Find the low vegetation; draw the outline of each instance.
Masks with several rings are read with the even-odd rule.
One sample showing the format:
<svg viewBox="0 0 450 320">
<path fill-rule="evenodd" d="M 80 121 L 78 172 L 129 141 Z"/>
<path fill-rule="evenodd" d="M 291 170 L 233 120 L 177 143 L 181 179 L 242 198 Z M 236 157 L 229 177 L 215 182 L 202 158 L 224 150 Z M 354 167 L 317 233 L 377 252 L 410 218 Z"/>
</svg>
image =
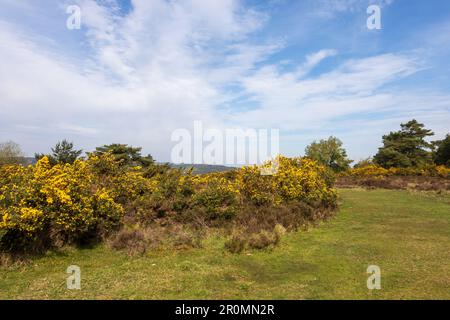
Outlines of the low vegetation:
<svg viewBox="0 0 450 320">
<path fill-rule="evenodd" d="M 347 187 L 358 186 L 372 188 L 403 189 L 450 191 L 450 168 L 445 166 L 430 165 L 419 168 L 412 167 L 406 168 L 391 168 L 387 169 L 373 164 L 356 167 L 340 174 L 337 180 L 337 186 L 342 187 Z"/>
</svg>

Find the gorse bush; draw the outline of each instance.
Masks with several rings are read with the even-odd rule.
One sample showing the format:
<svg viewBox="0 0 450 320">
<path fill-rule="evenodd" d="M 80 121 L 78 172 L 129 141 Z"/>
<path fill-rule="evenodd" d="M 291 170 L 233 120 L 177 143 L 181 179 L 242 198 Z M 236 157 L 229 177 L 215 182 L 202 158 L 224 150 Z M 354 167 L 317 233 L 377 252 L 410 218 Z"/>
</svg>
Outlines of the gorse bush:
<svg viewBox="0 0 450 320">
<path fill-rule="evenodd" d="M 234 217 L 238 209 L 239 196 L 239 192 L 234 183 L 222 177 L 217 177 L 214 175 L 196 178 L 195 181 L 199 191 L 193 196 L 193 203 L 195 207 L 203 207 L 208 219 L 230 219 Z"/>
<path fill-rule="evenodd" d="M 279 172 L 274 176 L 276 185 L 283 200 L 288 201 L 303 201 L 308 204 L 316 206 L 334 207 L 336 203 L 336 193 L 332 186 L 334 182 L 334 176 L 323 166 L 312 160 L 305 158 L 293 158 L 279 157 L 279 164 L 280 162 Z"/>
<path fill-rule="evenodd" d="M 91 153 L 86 163 L 89 167 L 89 171 L 96 177 L 96 184 L 101 187 L 110 191 L 110 193 L 116 202 L 123 204 L 133 201 L 139 197 L 152 191 L 155 185 L 149 180 L 144 177 L 144 173 L 139 166 L 133 167 L 123 167 L 120 162 L 116 161 L 113 155 L 107 153 L 100 156 Z"/>
<path fill-rule="evenodd" d="M 124 165 L 112 154 L 108 152 L 100 154 L 88 154 L 88 159 L 78 159 L 71 163 L 52 165 L 47 157 L 41 158 L 36 165 L 25 167 L 18 165 L 0 167 L 0 246 L 3 251 L 37 251 L 69 244 L 82 244 L 101 239 L 117 229 L 122 225 L 135 226 L 144 226 L 148 231 L 154 226 L 162 227 L 169 226 L 173 229 L 186 230 L 184 226 L 192 225 L 188 230 L 194 230 L 200 226 L 219 227 L 229 225 L 233 228 L 238 226 L 244 229 L 249 238 L 247 243 L 250 248 L 257 248 L 266 243 L 275 243 L 279 241 L 273 230 L 277 224 L 287 229 L 294 229 L 309 221 L 324 217 L 319 212 L 328 212 L 336 206 L 336 193 L 333 187 L 333 175 L 324 167 L 309 159 L 277 157 L 278 171 L 272 176 L 261 175 L 259 166 L 245 167 L 232 173 L 221 173 L 198 175 L 154 163 L 144 168 L 137 165 Z M 132 246 L 141 251 L 142 237 L 140 231 L 124 232 L 116 236 L 115 247 Z M 174 232 L 173 243 L 185 243 L 194 246 L 196 237 L 187 232 Z"/>
<path fill-rule="evenodd" d="M 311 205 L 318 206 L 333 207 L 336 203 L 336 191 L 332 188 L 334 181 L 334 177 L 332 173 L 323 166 L 314 161 L 307 158 L 290 158 L 279 156 L 276 160 L 278 171 L 272 176 L 264 176 L 260 174 L 260 168 L 256 166 L 250 167 L 246 167 L 238 171 L 236 180 L 238 189 L 245 198 L 258 205 L 279 204 L 291 201 L 301 201 Z M 267 166 L 273 166 L 272 161 L 264 165 Z"/>
<path fill-rule="evenodd" d="M 120 224 L 123 208 L 114 201 L 110 191 L 97 184 L 98 179 L 89 168 L 89 161 L 76 160 L 73 164 L 51 166 L 47 157 L 43 157 L 35 166 L 9 166 L 0 168 L 0 228 L 2 232 L 1 244 L 2 249 L 14 251 L 22 249 L 35 250 L 60 243 L 79 243 L 93 237 L 108 233 Z"/>
<path fill-rule="evenodd" d="M 450 177 L 450 168 L 442 165 L 428 165 L 420 167 L 414 167 L 400 168 L 392 167 L 387 169 L 377 165 L 372 164 L 364 166 L 350 169 L 340 174 L 343 176 L 366 177 L 375 176 L 381 177 L 384 176 L 418 176 L 437 177 L 446 178 Z"/>
</svg>

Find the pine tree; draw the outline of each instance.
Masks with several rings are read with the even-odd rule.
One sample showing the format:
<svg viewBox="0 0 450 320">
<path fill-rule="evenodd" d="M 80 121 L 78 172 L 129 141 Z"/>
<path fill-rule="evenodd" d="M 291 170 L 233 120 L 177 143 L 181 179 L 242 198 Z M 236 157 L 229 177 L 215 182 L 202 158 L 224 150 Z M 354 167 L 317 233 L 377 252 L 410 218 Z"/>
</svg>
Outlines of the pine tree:
<svg viewBox="0 0 450 320">
<path fill-rule="evenodd" d="M 139 165 L 143 167 L 148 167 L 153 164 L 154 164 L 154 160 L 151 155 L 146 156 L 142 156 L 141 153 L 142 148 L 129 146 L 125 144 L 112 144 L 110 145 L 105 145 L 101 147 L 97 147 L 94 154 L 101 155 L 105 153 L 111 153 L 115 157 L 116 161 L 120 162 L 122 166 L 123 165 Z"/>
<path fill-rule="evenodd" d="M 450 134 L 447 134 L 445 139 L 433 142 L 437 148 L 434 154 L 434 160 L 437 165 L 445 165 L 450 167 Z"/>
<path fill-rule="evenodd" d="M 431 152 L 432 144 L 426 141 L 425 138 L 434 134 L 431 130 L 425 129 L 425 126 L 414 119 L 404 124 L 401 124 L 401 131 L 391 132 L 387 135 L 383 135 L 383 147 L 379 148 L 378 152 L 373 159 L 375 163 L 386 168 L 393 167 L 421 167 L 433 161 Z"/>
<path fill-rule="evenodd" d="M 62 164 L 73 164 L 77 158 L 78 159 L 82 152 L 82 150 L 74 150 L 74 144 L 64 139 L 60 142 L 58 142 L 52 150 L 52 154 L 48 155 L 42 154 L 35 154 L 36 161 L 45 156 L 47 156 L 51 165 Z"/>
</svg>

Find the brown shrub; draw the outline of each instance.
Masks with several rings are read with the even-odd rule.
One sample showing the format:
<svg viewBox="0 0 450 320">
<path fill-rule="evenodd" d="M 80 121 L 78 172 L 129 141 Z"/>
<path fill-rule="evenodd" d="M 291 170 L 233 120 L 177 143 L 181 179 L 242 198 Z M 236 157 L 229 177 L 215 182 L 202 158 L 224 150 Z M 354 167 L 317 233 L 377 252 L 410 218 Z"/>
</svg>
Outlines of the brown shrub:
<svg viewBox="0 0 450 320">
<path fill-rule="evenodd" d="M 110 244 L 112 248 L 117 250 L 126 251 L 130 255 L 141 255 L 145 253 L 147 249 L 147 245 L 144 233 L 142 230 L 129 230 L 123 229 L 117 233 L 111 240 Z"/>
<path fill-rule="evenodd" d="M 276 225 L 280 225 L 289 231 L 296 230 L 301 227 L 303 227 L 319 219 L 324 219 L 331 215 L 332 211 L 331 209 L 317 209 L 302 202 L 293 201 L 288 203 L 277 206 L 267 206 L 263 207 L 251 205 L 243 206 L 242 210 L 240 211 L 233 224 L 235 226 L 244 229 L 248 233 L 258 233 L 263 230 L 269 231 L 273 231 Z"/>
<path fill-rule="evenodd" d="M 284 233 L 288 231 L 293 231 L 301 228 L 305 228 L 309 225 L 328 218 L 333 214 L 334 210 L 331 208 L 315 208 L 302 202 L 296 201 L 292 201 L 288 203 L 276 206 L 259 206 L 252 204 L 245 204 L 242 208 L 231 225 L 231 234 L 225 244 L 225 248 L 232 253 L 239 253 L 247 248 L 256 249 L 262 249 L 279 243 Z"/>
<path fill-rule="evenodd" d="M 110 240 L 110 245 L 113 249 L 120 250 L 124 250 L 131 255 L 143 254 L 149 249 L 155 249 L 162 245 L 164 241 L 165 237 L 165 229 L 157 226 L 153 226 L 151 227 L 140 227 L 131 230 L 127 229 L 122 229 L 114 236 Z"/>
</svg>

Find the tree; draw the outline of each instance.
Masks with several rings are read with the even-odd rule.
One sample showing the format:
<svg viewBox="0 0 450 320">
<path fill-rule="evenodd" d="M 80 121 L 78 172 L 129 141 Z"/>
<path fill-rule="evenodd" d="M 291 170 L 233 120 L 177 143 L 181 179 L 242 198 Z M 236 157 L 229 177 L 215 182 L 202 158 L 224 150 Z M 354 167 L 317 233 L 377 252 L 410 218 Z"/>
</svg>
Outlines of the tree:
<svg viewBox="0 0 450 320">
<path fill-rule="evenodd" d="M 432 158 L 431 151 L 432 144 L 426 141 L 425 137 L 435 135 L 431 130 L 425 129 L 424 124 L 421 124 L 414 119 L 404 124 L 401 124 L 401 131 L 391 132 L 387 135 L 383 135 L 383 145 L 374 157 L 374 162 L 379 165 L 386 168 L 393 167 L 421 167 L 431 162 Z"/>
<path fill-rule="evenodd" d="M 447 134 L 445 138 L 442 140 L 435 141 L 433 144 L 436 146 L 436 150 L 434 154 L 434 162 L 438 165 L 445 165 L 450 167 L 450 134 Z"/>
<path fill-rule="evenodd" d="M 82 154 L 82 150 L 75 150 L 73 143 L 68 141 L 64 139 L 63 141 L 57 143 L 54 148 L 52 148 L 52 155 L 36 154 L 35 155 L 36 160 L 38 160 L 45 156 L 47 156 L 49 160 L 50 164 L 54 165 L 59 163 L 60 164 L 73 164 L 77 158 Z"/>
<path fill-rule="evenodd" d="M 314 142 L 307 146 L 305 150 L 306 156 L 330 168 L 336 172 L 343 171 L 349 168 L 349 164 L 353 161 L 347 158 L 346 150 L 342 146 L 343 144 L 338 138 L 330 136 L 327 140 L 321 140 L 318 142 Z"/>
<path fill-rule="evenodd" d="M 129 146 L 125 144 L 112 144 L 110 145 L 105 145 L 101 147 L 97 147 L 95 153 L 93 154 L 100 155 L 107 153 L 111 153 L 115 158 L 119 162 L 123 165 L 129 165 L 134 166 L 138 165 L 144 167 L 148 167 L 153 164 L 154 164 L 154 160 L 151 155 L 143 156 L 142 157 L 141 152 L 142 148 Z"/>
<path fill-rule="evenodd" d="M 17 143 L 10 141 L 8 142 L 0 143 L 0 166 L 5 165 L 22 164 L 26 164 L 26 160 L 22 152 L 20 147 Z"/>
</svg>

